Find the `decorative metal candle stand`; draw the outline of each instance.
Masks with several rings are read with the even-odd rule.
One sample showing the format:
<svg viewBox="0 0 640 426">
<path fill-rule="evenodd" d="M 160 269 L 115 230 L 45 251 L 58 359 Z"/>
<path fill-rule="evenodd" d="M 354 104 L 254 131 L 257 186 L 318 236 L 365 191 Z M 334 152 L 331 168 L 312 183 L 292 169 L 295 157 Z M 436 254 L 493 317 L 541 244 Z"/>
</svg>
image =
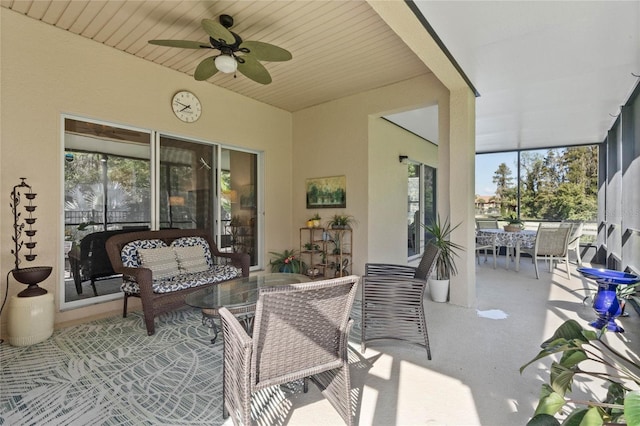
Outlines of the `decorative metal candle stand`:
<svg viewBox="0 0 640 426">
<path fill-rule="evenodd" d="M 578 268 L 577 271 L 587 278 L 595 279 L 598 286 L 598 290 L 593 302 L 593 307 L 599 317 L 595 320 L 588 324 L 595 328 L 601 329 L 606 326 L 609 331 L 618 332 L 624 332 L 624 329 L 617 324 L 614 320 L 623 312 L 618 298 L 617 289 L 617 285 L 631 285 L 640 282 L 640 277 L 636 275 L 608 269 Z"/>
<path fill-rule="evenodd" d="M 11 251 L 15 258 L 15 268 L 11 271 L 15 279 L 19 282 L 27 285 L 28 288 L 18 293 L 18 297 L 33 297 L 47 294 L 46 290 L 37 285 L 46 279 L 52 273 L 52 267 L 48 266 L 38 266 L 34 267 L 20 268 L 21 259 L 19 253 L 23 247 L 28 249 L 28 254 L 24 255 L 25 260 L 30 262 L 35 260 L 37 255 L 34 252 L 37 242 L 33 240 L 37 232 L 34 228 L 36 219 L 33 215 L 37 207 L 33 204 L 37 194 L 32 192 L 32 187 L 25 182 L 26 178 L 21 178 L 21 183 L 13 187 L 10 206 L 12 210 L 14 218 L 14 234 L 12 238 L 15 247 Z M 19 211 L 18 207 L 21 203 L 21 197 L 23 194 L 29 204 L 24 206 L 27 215 L 23 218 L 23 212 Z M 23 232 L 26 236 L 26 240 L 21 239 Z"/>
</svg>

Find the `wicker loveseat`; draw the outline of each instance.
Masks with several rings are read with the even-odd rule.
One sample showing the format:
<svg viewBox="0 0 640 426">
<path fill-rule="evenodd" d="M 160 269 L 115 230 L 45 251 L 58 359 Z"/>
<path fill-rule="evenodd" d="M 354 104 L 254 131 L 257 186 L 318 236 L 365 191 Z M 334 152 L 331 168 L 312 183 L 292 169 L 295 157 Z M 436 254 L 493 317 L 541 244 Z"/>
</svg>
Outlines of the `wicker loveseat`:
<svg viewBox="0 0 640 426">
<path fill-rule="evenodd" d="M 157 231 L 144 231 L 121 234 L 110 237 L 107 241 L 106 246 L 111 264 L 115 272 L 123 274 L 122 289 L 124 293 L 123 318 L 127 313 L 127 302 L 129 297 L 140 297 L 148 335 L 155 333 L 154 320 L 157 315 L 184 306 L 186 295 L 202 288 L 235 278 L 249 275 L 249 256 L 245 254 L 220 252 L 206 231 L 189 229 L 168 229 Z M 190 257 L 183 253 L 196 254 Z M 199 252 L 200 259 L 196 259 Z"/>
</svg>

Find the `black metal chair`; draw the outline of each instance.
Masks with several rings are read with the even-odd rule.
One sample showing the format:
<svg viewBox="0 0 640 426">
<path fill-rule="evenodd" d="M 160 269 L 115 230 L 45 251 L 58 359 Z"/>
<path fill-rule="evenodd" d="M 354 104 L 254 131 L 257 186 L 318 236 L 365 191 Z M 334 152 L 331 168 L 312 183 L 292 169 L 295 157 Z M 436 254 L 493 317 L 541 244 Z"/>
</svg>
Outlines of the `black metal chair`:
<svg viewBox="0 0 640 426">
<path fill-rule="evenodd" d="M 71 249 L 69 253 L 69 260 L 75 286 L 78 295 L 83 293 L 82 283 L 85 281 L 90 281 L 95 296 L 99 296 L 96 287 L 96 282 L 102 280 L 120 276 L 113 269 L 108 256 L 105 245 L 107 239 L 114 235 L 150 229 L 146 226 L 141 226 L 137 227 L 130 227 L 117 230 L 99 231 L 87 235 L 81 240 L 79 245 Z"/>
<path fill-rule="evenodd" d="M 361 351 L 365 352 L 367 342 L 383 339 L 393 339 L 406 341 L 424 347 L 427 351 L 428 359 L 431 359 L 431 354 L 425 317 L 423 300 L 427 281 L 435 266 L 440 250 L 434 245 L 429 242 L 418 267 L 403 265 L 376 263 L 366 263 L 365 268 L 365 275 L 362 279 L 362 315 L 361 338 Z"/>
</svg>

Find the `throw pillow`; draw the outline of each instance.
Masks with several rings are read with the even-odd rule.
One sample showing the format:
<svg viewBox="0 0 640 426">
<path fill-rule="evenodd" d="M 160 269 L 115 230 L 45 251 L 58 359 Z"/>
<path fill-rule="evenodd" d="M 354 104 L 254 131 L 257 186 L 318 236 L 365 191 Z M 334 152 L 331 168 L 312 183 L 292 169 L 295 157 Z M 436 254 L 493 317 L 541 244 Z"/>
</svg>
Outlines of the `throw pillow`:
<svg viewBox="0 0 640 426">
<path fill-rule="evenodd" d="M 152 239 L 148 240 L 135 240 L 128 243 L 121 249 L 121 257 L 124 267 L 138 267 L 142 264 L 138 254 L 138 249 L 148 249 L 162 247 L 168 247 L 164 241 L 157 239 Z"/>
<path fill-rule="evenodd" d="M 205 257 L 204 248 L 200 245 L 193 245 L 195 246 L 179 247 L 173 247 L 177 258 L 180 269 L 187 273 L 193 273 L 204 272 L 210 269 Z"/>
<path fill-rule="evenodd" d="M 171 247 L 159 247 L 161 248 L 143 249 L 144 248 L 138 249 L 138 254 L 141 260 L 141 266 L 150 269 L 154 280 L 168 278 L 175 276 L 179 274 L 179 267 L 175 253 Z"/>
<path fill-rule="evenodd" d="M 214 265 L 212 254 L 209 245 L 206 239 L 202 237 L 198 236 L 192 236 L 188 237 L 184 237 L 178 238 L 171 243 L 171 247 L 186 247 L 199 245 L 203 247 L 205 259 L 210 270 Z"/>
</svg>

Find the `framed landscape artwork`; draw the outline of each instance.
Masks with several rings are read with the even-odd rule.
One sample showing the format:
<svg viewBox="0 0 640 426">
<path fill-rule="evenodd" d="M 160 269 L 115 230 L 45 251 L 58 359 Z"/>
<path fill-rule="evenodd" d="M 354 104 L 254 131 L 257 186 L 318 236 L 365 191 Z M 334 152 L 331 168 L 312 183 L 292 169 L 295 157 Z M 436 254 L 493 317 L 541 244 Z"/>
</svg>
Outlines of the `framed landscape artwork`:
<svg viewBox="0 0 640 426">
<path fill-rule="evenodd" d="M 335 176 L 331 177 L 313 178 L 306 179 L 306 206 L 308 209 L 317 208 L 346 208 L 346 176 Z"/>
</svg>

